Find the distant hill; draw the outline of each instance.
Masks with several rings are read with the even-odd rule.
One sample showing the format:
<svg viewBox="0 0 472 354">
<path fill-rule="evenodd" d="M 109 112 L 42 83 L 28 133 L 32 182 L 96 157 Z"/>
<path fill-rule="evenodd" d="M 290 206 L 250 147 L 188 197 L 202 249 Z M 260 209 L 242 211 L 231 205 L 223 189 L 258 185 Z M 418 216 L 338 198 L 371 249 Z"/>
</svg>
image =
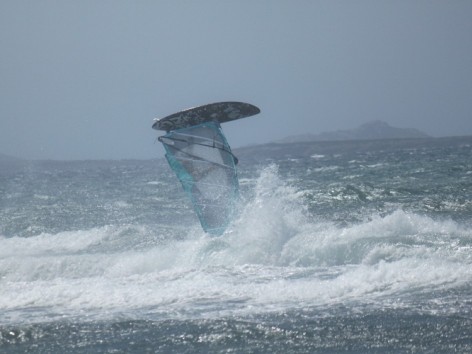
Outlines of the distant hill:
<svg viewBox="0 0 472 354">
<path fill-rule="evenodd" d="M 339 130 L 331 132 L 325 132 L 318 134 L 307 134 L 287 137 L 276 142 L 279 143 L 307 142 L 312 141 L 330 141 L 353 140 L 370 140 L 393 139 L 418 138 L 426 138 L 430 136 L 416 129 L 410 128 L 399 128 L 390 126 L 387 122 L 377 121 L 368 122 L 354 129 L 348 130 Z"/>
<path fill-rule="evenodd" d="M 0 162 L 13 161 L 18 161 L 21 160 L 15 157 L 3 154 L 0 153 Z"/>
</svg>

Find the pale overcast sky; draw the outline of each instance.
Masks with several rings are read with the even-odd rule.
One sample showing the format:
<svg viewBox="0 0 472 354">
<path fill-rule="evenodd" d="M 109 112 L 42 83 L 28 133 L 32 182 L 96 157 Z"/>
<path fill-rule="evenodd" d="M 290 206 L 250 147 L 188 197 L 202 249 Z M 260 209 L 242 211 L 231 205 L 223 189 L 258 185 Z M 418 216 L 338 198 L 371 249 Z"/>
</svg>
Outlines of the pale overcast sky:
<svg viewBox="0 0 472 354">
<path fill-rule="evenodd" d="M 352 128 L 371 120 L 383 120 L 394 126 L 417 128 L 433 136 L 472 135 L 472 1 L 342 0 L 279 1 L 275 0 L 200 1 L 90 0 L 72 1 L 0 0 L 0 153 L 26 158 L 69 159 L 145 158 L 162 157 L 163 149 L 154 140 L 159 133 L 151 129 L 152 120 L 192 106 L 226 100 L 244 101 L 260 106 L 261 115 L 222 125 L 232 147 L 272 141 L 291 135 Z"/>
</svg>

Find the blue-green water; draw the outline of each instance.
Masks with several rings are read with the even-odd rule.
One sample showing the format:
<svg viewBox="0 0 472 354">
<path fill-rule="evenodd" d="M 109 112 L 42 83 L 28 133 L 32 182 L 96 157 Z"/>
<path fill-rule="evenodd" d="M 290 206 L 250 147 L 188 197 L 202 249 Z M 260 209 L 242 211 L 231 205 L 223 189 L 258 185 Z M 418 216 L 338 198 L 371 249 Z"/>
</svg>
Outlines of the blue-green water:
<svg viewBox="0 0 472 354">
<path fill-rule="evenodd" d="M 0 352 L 111 352 L 237 352 L 260 353 L 273 352 L 380 353 L 389 352 L 472 353 L 472 137 L 460 138 L 357 142 L 278 144 L 236 150 L 239 161 L 241 196 L 239 215 L 221 238 L 206 236 L 172 171 L 163 160 L 146 161 L 0 162 Z"/>
</svg>

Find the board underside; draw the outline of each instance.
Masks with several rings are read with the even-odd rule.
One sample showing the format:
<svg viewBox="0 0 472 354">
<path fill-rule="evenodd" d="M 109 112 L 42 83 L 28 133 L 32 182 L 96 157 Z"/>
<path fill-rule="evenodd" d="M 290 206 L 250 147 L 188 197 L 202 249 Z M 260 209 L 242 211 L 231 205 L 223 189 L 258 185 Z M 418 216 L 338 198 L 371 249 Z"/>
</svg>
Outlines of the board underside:
<svg viewBox="0 0 472 354">
<path fill-rule="evenodd" d="M 219 123 L 222 123 L 247 117 L 260 113 L 260 109 L 253 105 L 241 102 L 218 102 L 188 109 L 178 112 L 155 121 L 152 128 L 157 130 L 170 131 L 190 127 L 206 122 L 215 121 Z"/>
</svg>

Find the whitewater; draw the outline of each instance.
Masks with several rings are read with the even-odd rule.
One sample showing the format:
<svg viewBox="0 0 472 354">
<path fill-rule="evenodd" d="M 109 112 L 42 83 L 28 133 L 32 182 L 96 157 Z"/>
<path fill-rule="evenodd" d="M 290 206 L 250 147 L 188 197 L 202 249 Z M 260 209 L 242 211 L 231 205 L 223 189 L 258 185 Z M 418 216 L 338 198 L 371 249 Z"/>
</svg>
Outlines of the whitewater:
<svg viewBox="0 0 472 354">
<path fill-rule="evenodd" d="M 239 171 L 241 195 L 237 216 L 221 238 L 204 234 L 191 206 L 165 160 L 83 161 L 14 161 L 0 163 L 0 352 L 112 352 L 472 352 L 472 137 L 457 138 L 334 143 L 275 144 L 261 150 L 241 151 Z"/>
</svg>

